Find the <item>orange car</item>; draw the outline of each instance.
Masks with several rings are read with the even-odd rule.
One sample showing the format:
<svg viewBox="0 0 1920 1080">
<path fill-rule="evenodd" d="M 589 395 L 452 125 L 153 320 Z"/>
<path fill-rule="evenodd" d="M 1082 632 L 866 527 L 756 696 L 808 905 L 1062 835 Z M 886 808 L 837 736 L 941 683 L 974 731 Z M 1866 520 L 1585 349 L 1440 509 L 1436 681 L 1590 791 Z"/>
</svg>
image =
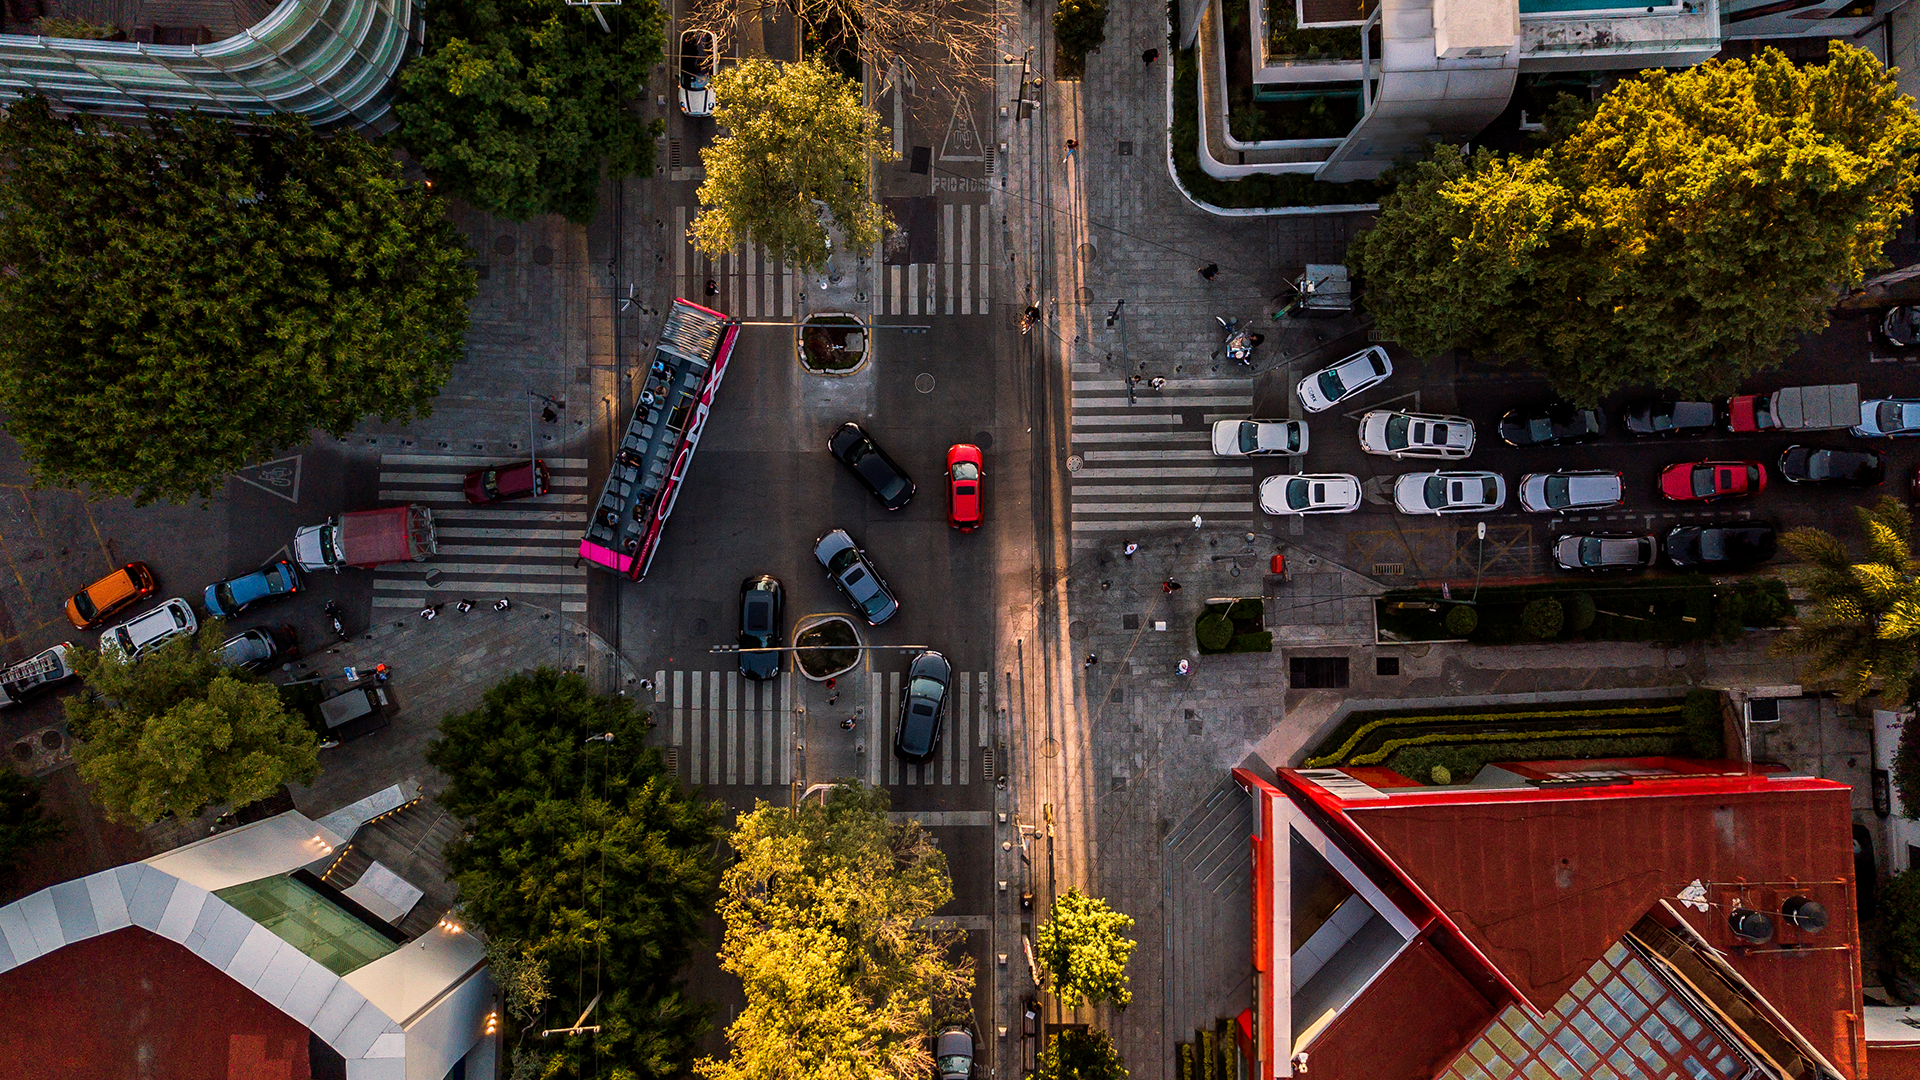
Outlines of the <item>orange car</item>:
<svg viewBox="0 0 1920 1080">
<path fill-rule="evenodd" d="M 67 600 L 66 615 L 77 629 L 90 629 L 105 623 L 118 611 L 153 594 L 157 588 L 156 578 L 144 563 L 132 562 L 93 583 Z"/>
</svg>

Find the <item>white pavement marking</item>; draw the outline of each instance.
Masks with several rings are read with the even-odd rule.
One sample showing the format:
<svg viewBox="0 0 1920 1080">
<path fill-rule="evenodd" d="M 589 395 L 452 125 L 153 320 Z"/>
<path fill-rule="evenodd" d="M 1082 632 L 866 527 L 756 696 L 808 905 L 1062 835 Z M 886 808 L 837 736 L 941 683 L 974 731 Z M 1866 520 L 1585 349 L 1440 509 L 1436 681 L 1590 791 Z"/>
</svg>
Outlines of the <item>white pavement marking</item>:
<svg viewBox="0 0 1920 1080">
<path fill-rule="evenodd" d="M 390 453 L 381 455 L 381 469 L 409 465 L 422 465 L 446 467 L 461 466 L 485 466 L 506 463 L 500 455 L 477 456 L 449 454 L 418 454 Z M 587 458 L 542 456 L 541 460 L 553 470 L 585 470 L 588 466 Z"/>
</svg>

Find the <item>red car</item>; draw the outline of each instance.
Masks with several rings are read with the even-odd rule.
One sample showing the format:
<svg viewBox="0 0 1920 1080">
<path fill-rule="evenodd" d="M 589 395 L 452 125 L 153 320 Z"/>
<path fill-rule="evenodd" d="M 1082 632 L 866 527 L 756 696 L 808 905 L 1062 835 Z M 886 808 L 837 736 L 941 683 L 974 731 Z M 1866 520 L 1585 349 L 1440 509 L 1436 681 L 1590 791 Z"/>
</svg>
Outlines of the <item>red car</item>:
<svg viewBox="0 0 1920 1080">
<path fill-rule="evenodd" d="M 979 447 L 969 444 L 956 444 L 950 448 L 946 461 L 949 495 L 949 524 L 962 532 L 970 532 L 980 526 L 984 519 L 982 489 L 984 480 L 983 457 Z"/>
<path fill-rule="evenodd" d="M 542 496 L 550 492 L 551 480 L 547 464 L 543 460 L 533 459 L 499 465 L 472 471 L 464 477 L 463 490 L 468 503 L 482 505 L 516 499 Z"/>
<path fill-rule="evenodd" d="M 1709 461 L 1670 465 L 1660 475 L 1660 493 L 1668 499 L 1684 501 L 1712 501 L 1724 498 L 1756 495 L 1766 489 L 1767 472 L 1761 462 L 1739 462 Z"/>
</svg>

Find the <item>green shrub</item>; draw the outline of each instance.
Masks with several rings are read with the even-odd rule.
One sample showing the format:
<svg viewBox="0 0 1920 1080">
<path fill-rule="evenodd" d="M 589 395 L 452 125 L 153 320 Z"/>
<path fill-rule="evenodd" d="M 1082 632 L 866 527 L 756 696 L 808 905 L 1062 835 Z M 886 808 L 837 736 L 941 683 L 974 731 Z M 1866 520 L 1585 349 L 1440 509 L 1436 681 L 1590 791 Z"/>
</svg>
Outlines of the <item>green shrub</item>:
<svg viewBox="0 0 1920 1080">
<path fill-rule="evenodd" d="M 1389 758 L 1384 766 L 1410 779 L 1428 775 L 1437 764 L 1465 782 L 1477 776 L 1487 765 L 1503 762 L 1573 759 L 1609 759 L 1671 755 L 1674 751 L 1675 736 L 1660 734 L 1639 734 L 1619 737 L 1576 737 L 1554 740 L 1456 745 L 1430 745 L 1406 748 Z"/>
<path fill-rule="evenodd" d="M 1230 653 L 1272 652 L 1273 648 L 1273 633 L 1263 630 L 1258 632 L 1235 635 L 1226 651 Z"/>
<path fill-rule="evenodd" d="M 1234 626 L 1225 613 L 1215 608 L 1210 608 L 1203 612 L 1196 622 L 1196 641 L 1202 653 L 1215 653 L 1225 651 L 1234 639 Z"/>
<path fill-rule="evenodd" d="M 1304 760 L 1303 767 L 1316 768 L 1348 762 L 1348 757 L 1372 733 L 1385 727 L 1413 727 L 1443 724 L 1486 722 L 1506 723 L 1524 720 L 1575 720 L 1594 717 L 1615 718 L 1678 716 L 1683 706 L 1679 704 L 1665 703 L 1651 706 L 1586 709 L 1541 709 L 1494 713 L 1472 713 L 1390 716 L 1367 721 L 1352 730 L 1332 751 L 1311 756 Z"/>
<path fill-rule="evenodd" d="M 1886 947 L 1898 964 L 1909 973 L 1920 973 L 1920 868 L 1900 872 L 1892 877 L 1881 894 L 1882 926 Z"/>
<path fill-rule="evenodd" d="M 1445 786 L 1452 784 L 1452 777 L 1449 769 L 1444 765 L 1436 764 L 1431 767 L 1429 774 L 1432 784 L 1439 786 Z"/>
<path fill-rule="evenodd" d="M 1544 597 L 1529 602 L 1521 613 L 1521 626 L 1524 632 L 1531 637 L 1541 640 L 1553 639 L 1561 632 L 1566 618 L 1565 608 L 1559 599 Z"/>
<path fill-rule="evenodd" d="M 1695 689 L 1688 693 L 1681 710 L 1682 733 L 1679 742 L 1679 750 L 1683 756 L 1704 759 L 1716 759 L 1724 756 L 1724 732 L 1720 692 L 1708 689 Z"/>
<path fill-rule="evenodd" d="M 1467 638 L 1479 625 L 1479 615 L 1475 607 L 1460 603 L 1448 609 L 1444 618 L 1444 625 L 1447 633 L 1456 638 Z"/>
<path fill-rule="evenodd" d="M 120 32 L 116 26 L 109 24 L 96 24 L 84 19 L 55 16 L 44 16 L 38 20 L 37 33 L 44 37 L 91 40 L 103 40 L 112 38 Z"/>
<path fill-rule="evenodd" d="M 1387 740 L 1374 750 L 1354 755 L 1346 763 L 1352 765 L 1377 765 L 1401 750 L 1412 746 L 1503 742 L 1512 743 L 1580 738 L 1614 738 L 1678 734 L 1683 730 L 1678 724 L 1643 728 L 1622 728 L 1579 731 L 1546 731 L 1527 733 L 1507 731 L 1471 733 L 1451 732 L 1438 732 L 1398 739 Z"/>
<path fill-rule="evenodd" d="M 1056 35 L 1056 49 L 1062 76 L 1077 77 L 1084 73 L 1084 57 L 1104 43 L 1104 26 L 1107 16 L 1107 0 L 1061 0 L 1053 18 Z"/>
<path fill-rule="evenodd" d="M 1566 614 L 1567 628 L 1574 632 L 1584 631 L 1592 627 L 1597 616 L 1597 608 L 1591 593 L 1579 592 L 1563 598 Z"/>
<path fill-rule="evenodd" d="M 1920 730 L 1920 726 L 1910 721 L 1903 725 L 1900 739 L 1897 747 L 1892 775 L 1893 786 L 1909 819 L 1920 815 Z"/>
</svg>

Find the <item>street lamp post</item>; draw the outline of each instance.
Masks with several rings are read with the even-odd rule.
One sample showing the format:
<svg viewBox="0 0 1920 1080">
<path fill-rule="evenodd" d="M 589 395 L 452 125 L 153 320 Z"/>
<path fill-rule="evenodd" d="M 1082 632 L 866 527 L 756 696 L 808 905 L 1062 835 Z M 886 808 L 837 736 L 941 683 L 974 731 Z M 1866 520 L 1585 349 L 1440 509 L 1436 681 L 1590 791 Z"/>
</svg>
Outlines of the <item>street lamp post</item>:
<svg viewBox="0 0 1920 1080">
<path fill-rule="evenodd" d="M 1484 564 L 1484 549 L 1487 532 L 1487 524 L 1483 521 L 1479 521 L 1476 528 L 1478 540 L 1475 587 L 1470 604 L 1477 604 L 1477 596 Z"/>
</svg>

